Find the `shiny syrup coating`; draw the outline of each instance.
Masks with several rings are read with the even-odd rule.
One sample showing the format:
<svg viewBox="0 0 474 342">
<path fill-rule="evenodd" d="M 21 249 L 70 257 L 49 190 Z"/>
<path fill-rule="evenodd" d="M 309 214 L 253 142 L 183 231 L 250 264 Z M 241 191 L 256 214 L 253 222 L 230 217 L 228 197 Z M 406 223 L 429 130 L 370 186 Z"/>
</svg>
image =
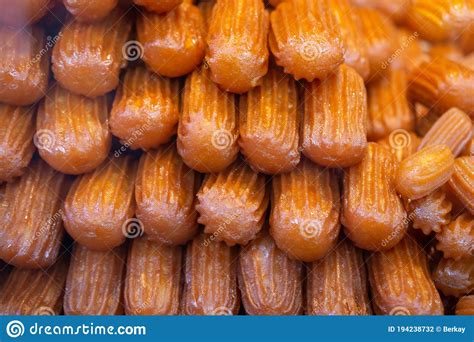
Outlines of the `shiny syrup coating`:
<svg viewBox="0 0 474 342">
<path fill-rule="evenodd" d="M 283 251 L 279 250 L 274 241 L 267 231 L 262 231 L 253 241 L 240 252 L 239 261 L 238 276 L 240 291 L 242 295 L 242 300 L 246 313 L 250 315 L 297 315 L 302 313 L 303 307 L 303 272 L 302 263 L 290 259 Z"/>
<path fill-rule="evenodd" d="M 104 251 L 122 244 L 133 228 L 135 222 L 132 218 L 135 212 L 134 188 L 135 184 L 136 163 L 128 156 L 106 161 L 94 171 L 83 175 L 77 178 L 70 189 L 65 202 L 63 216 L 66 230 L 77 242 L 93 250 Z"/>
<path fill-rule="evenodd" d="M 447 183 L 450 190 L 456 197 L 460 201 L 462 205 L 466 208 L 474 215 L 474 156 L 465 157 L 457 158 L 454 164 L 454 171 L 452 176 Z"/>
<path fill-rule="evenodd" d="M 474 71 L 461 64 L 442 57 L 436 57 L 427 62 L 421 63 L 419 67 L 412 72 L 409 78 L 409 96 L 414 100 L 434 109 L 435 111 L 443 113 L 455 106 L 473 118 L 474 116 L 474 98 L 472 95 L 474 91 Z"/>
<path fill-rule="evenodd" d="M 123 246 L 103 252 L 89 250 L 85 247 L 75 243 L 72 255 L 66 283 L 64 303 L 64 311 L 66 315 L 117 315 L 122 313 L 122 297 L 126 258 L 126 248 Z"/>
<path fill-rule="evenodd" d="M 167 142 L 176 134 L 179 116 L 179 85 L 177 81 L 161 77 L 148 70 L 143 66 L 128 69 L 116 94 L 110 117 L 110 128 L 112 133 L 133 149 L 141 148 L 146 149 L 155 148 Z"/>
<path fill-rule="evenodd" d="M 58 256 L 61 243 L 64 233 L 63 225 L 61 216 L 63 212 L 62 205 L 69 186 L 69 182 L 65 175 L 58 173 L 51 168 L 39 158 L 32 161 L 24 175 L 7 184 L 0 202 L 0 247 L 0 258 L 12 265 L 23 268 L 46 268 L 54 264 Z"/>
<path fill-rule="evenodd" d="M 267 39 L 269 27 L 269 15 L 265 8 L 262 0 L 218 0 L 213 8 L 208 31 L 206 61 L 210 68 L 212 80 L 225 90 L 236 93 L 244 93 L 259 84 L 261 78 L 267 73 L 269 53 L 267 46 Z"/>
<path fill-rule="evenodd" d="M 112 139 L 108 126 L 108 109 L 107 98 L 103 96 L 92 99 L 84 96 L 74 94 L 58 85 L 54 85 L 39 107 L 36 125 L 37 132 L 35 137 L 37 141 L 36 145 L 41 156 L 51 167 L 63 173 L 75 175 L 93 171 L 97 167 L 105 160 L 110 150 Z"/>
<path fill-rule="evenodd" d="M 450 179 L 454 169 L 454 157 L 450 149 L 444 145 L 432 145 L 424 148 L 413 154 L 401 162 L 399 165 L 395 179 L 395 185 L 398 193 L 404 197 L 413 200 L 425 197 L 446 183 Z"/>
<path fill-rule="evenodd" d="M 60 258 L 55 264 L 45 269 L 30 270 L 28 269 L 15 268 L 11 271 L 2 287 L 0 294 L 0 315 L 57 315 L 61 314 L 63 305 L 63 295 L 68 269 L 68 261 L 64 258 Z"/>
<path fill-rule="evenodd" d="M 35 133 L 35 108 L 11 106 L 11 105 L 0 104 L 0 183 L 11 181 L 14 178 L 24 174 L 35 150 L 33 142 L 33 137 Z"/>
<path fill-rule="evenodd" d="M 456 108 L 451 108 L 438 119 L 423 138 L 418 148 L 420 151 L 423 147 L 440 144 L 444 144 L 450 148 L 454 156 L 458 156 L 467 144 L 472 138 L 473 127 L 471 119 L 466 113 Z"/>
<path fill-rule="evenodd" d="M 410 3 L 411 0 L 393 0 L 389 1 L 383 0 L 350 0 L 353 4 L 358 6 L 365 7 L 370 7 L 378 10 L 384 14 L 392 20 L 398 23 L 403 23 L 406 18 Z"/>
<path fill-rule="evenodd" d="M 444 295 L 449 296 L 460 297 L 474 291 L 474 256 L 468 257 L 457 260 L 442 258 L 432 273 L 432 277 L 437 287 Z"/>
<path fill-rule="evenodd" d="M 212 236 L 200 232 L 193 241 L 188 244 L 186 255 L 184 290 L 182 304 L 182 314 L 189 315 L 237 315 L 240 305 L 240 298 L 237 283 L 237 266 L 238 252 L 236 247 L 229 247 L 225 243 L 216 241 Z"/>
<path fill-rule="evenodd" d="M 151 70 L 161 75 L 169 77 L 175 77 L 182 76 L 194 70 L 201 62 L 204 57 L 205 49 L 204 32 L 205 28 L 203 19 L 199 10 L 195 5 L 184 3 L 167 13 L 161 14 L 143 11 L 139 17 L 137 23 L 137 33 L 138 41 L 143 45 L 142 58 Z"/>
<path fill-rule="evenodd" d="M 320 167 L 305 158 L 292 172 L 279 175 L 272 179 L 272 202 L 270 220 L 270 232 L 275 240 L 278 247 L 294 259 L 310 262 L 320 259 L 335 245 L 340 229 L 339 216 L 340 210 L 339 189 L 337 179 L 332 171 Z"/>
<path fill-rule="evenodd" d="M 443 189 L 439 189 L 426 196 L 416 200 L 410 201 L 408 206 L 409 216 L 408 216 L 411 221 L 414 228 L 422 230 L 425 235 L 429 235 L 433 232 L 438 233 L 444 228 L 442 227 L 449 224 L 451 220 L 451 216 L 452 204 L 446 195 L 445 191 Z"/>
<path fill-rule="evenodd" d="M 133 0 L 134 4 L 141 6 L 142 6 L 148 10 L 148 11 L 160 13 L 164 13 L 172 10 L 183 2 L 183 0 Z"/>
<path fill-rule="evenodd" d="M 367 146 L 367 109 L 366 92 L 363 80 L 355 70 L 343 64 L 337 72 L 323 81 L 315 81 L 305 86 L 304 99 L 304 113 L 302 125 L 302 141 L 303 153 L 314 162 L 327 167 L 348 167 L 359 163 L 365 154 Z"/>
<path fill-rule="evenodd" d="M 373 300 L 373 306 L 376 314 L 389 315 L 440 315 L 444 314 L 444 310 L 439 293 L 438 293 L 430 276 L 428 268 L 428 261 L 426 255 L 412 238 L 406 237 L 398 244 L 393 248 L 387 251 L 374 253 L 369 259 L 368 264 L 369 274 L 369 278 Z"/>
<path fill-rule="evenodd" d="M 238 135 L 238 120 L 236 112 L 234 95 L 221 90 L 210 78 L 209 68 L 203 67 L 196 70 L 187 77 L 182 95 L 182 111 L 179 122 L 177 144 L 178 151 L 186 164 L 197 171 L 204 173 L 213 173 L 222 171 L 237 159 L 238 149 L 237 139 Z"/>
<path fill-rule="evenodd" d="M 456 315 L 468 315 L 473 316 L 474 314 L 474 295 L 467 295 L 469 296 L 464 296 L 460 298 L 456 306 Z"/>
<path fill-rule="evenodd" d="M 272 68 L 262 80 L 262 84 L 254 88 L 240 97 L 239 116 L 240 123 L 239 128 L 240 132 L 239 145 L 246 160 L 255 171 L 270 174 L 276 174 L 290 171 L 300 162 L 299 139 L 299 125 L 300 119 L 298 109 L 298 95 L 294 80 L 290 77 L 286 76 L 278 69 Z"/>
<path fill-rule="evenodd" d="M 264 176 L 253 171 L 245 163 L 238 161 L 220 173 L 207 175 L 197 195 L 198 201 L 196 208 L 199 214 L 198 222 L 205 226 L 205 233 L 213 234 L 217 241 L 224 241 L 230 246 L 237 244 L 245 245 L 251 240 L 255 238 L 257 234 L 262 228 L 269 199 Z"/>
<path fill-rule="evenodd" d="M 398 162 L 401 162 L 409 156 L 416 152 L 418 146 L 420 142 L 420 138 L 413 132 L 409 132 L 403 129 L 399 129 L 391 132 L 388 136 L 376 142 L 379 144 L 389 149 L 395 157 Z"/>
<path fill-rule="evenodd" d="M 159 242 L 154 242 L 149 240 L 145 237 L 141 237 L 133 240 L 128 253 L 127 269 L 125 282 L 124 299 L 125 314 L 130 315 L 177 315 L 179 307 L 181 291 L 181 280 L 182 248 L 166 246 Z"/>
<path fill-rule="evenodd" d="M 310 315 L 369 315 L 373 312 L 369 301 L 368 290 L 367 272 L 362 251 L 356 248 L 348 239 L 338 242 L 337 246 L 321 260 L 312 263 L 308 271 L 307 290 L 307 299 L 306 312 Z"/>
<path fill-rule="evenodd" d="M 4 26 L 0 26 L 0 48 L 1 52 L 0 65 L 0 102 L 18 106 L 24 106 L 33 104 L 42 98 L 45 94 L 47 89 L 49 74 L 49 51 L 42 52 L 46 45 L 46 36 L 43 29 L 36 26 L 30 27 L 26 27 L 20 30 Z M 3 7 L 11 7 L 9 4 Z"/>
<path fill-rule="evenodd" d="M 69 12 L 76 17 L 77 20 L 83 22 L 90 22 L 103 20 L 113 9 L 117 6 L 118 0 L 63 0 L 64 5 Z"/>
<path fill-rule="evenodd" d="M 389 136 L 392 131 L 402 129 L 409 131 L 413 131 L 415 127 L 415 117 L 410 103 L 407 98 L 407 76 L 404 70 L 391 68 L 384 76 L 370 83 L 367 88 L 368 106 L 368 114 L 369 114 L 367 135 L 369 140 L 375 141 Z"/>
<path fill-rule="evenodd" d="M 438 240 L 437 249 L 443 252 L 445 258 L 451 258 L 457 260 L 474 255 L 474 216 L 467 211 L 463 213 L 450 223 L 444 226 L 442 230 L 436 234 L 436 239 Z"/>
<path fill-rule="evenodd" d="M 52 70 L 57 81 L 65 88 L 77 94 L 93 98 L 105 94 L 118 86 L 120 70 L 126 65 L 126 60 L 131 58 L 127 55 L 126 45 L 130 33 L 132 24 L 130 18 L 117 8 L 106 16 L 105 20 L 93 23 L 82 23 L 73 19 L 63 26 L 53 50 L 52 61 Z"/>
<path fill-rule="evenodd" d="M 291 0 L 280 3 L 271 14 L 271 29 L 269 39 L 269 45 L 278 65 L 282 66 L 286 73 L 291 74 L 298 80 L 303 78 L 311 82 L 316 78 L 323 79 L 336 70 L 339 65 L 344 62 L 344 53 L 343 42 L 336 18 L 332 12 L 330 1 L 326 0 L 319 1 L 305 0 Z"/>
<path fill-rule="evenodd" d="M 369 143 L 366 155 L 361 163 L 350 168 L 344 173 L 343 202 L 343 210 L 341 221 L 349 238 L 360 248 L 374 251 L 390 249 L 404 237 L 407 227 L 406 213 L 401 200 L 395 192 L 394 185 L 396 166 L 395 158 L 388 149 L 375 143 Z"/>
<path fill-rule="evenodd" d="M 143 224 L 145 232 L 150 239 L 170 245 L 184 244 L 194 236 L 197 230 L 197 214 L 195 210 L 195 196 L 198 184 L 198 175 L 192 170 L 187 167 L 177 153 L 175 145 L 164 145 L 159 149 L 144 153 L 140 160 L 136 181 L 135 194 L 137 205 L 137 217 Z"/>
</svg>

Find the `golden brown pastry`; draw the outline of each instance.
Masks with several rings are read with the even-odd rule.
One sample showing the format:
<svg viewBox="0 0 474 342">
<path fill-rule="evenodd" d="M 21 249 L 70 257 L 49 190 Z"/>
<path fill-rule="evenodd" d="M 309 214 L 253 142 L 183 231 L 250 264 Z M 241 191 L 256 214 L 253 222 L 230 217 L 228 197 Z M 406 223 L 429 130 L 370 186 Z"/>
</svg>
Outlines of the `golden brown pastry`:
<svg viewBox="0 0 474 342">
<path fill-rule="evenodd" d="M 240 291 L 242 295 L 242 300 L 246 313 L 250 315 L 296 315 L 301 314 L 303 307 L 303 272 L 302 263 L 289 259 L 287 255 L 282 251 L 278 249 L 272 237 L 271 237 L 266 230 L 259 233 L 258 237 L 254 240 L 240 252 L 238 274 Z"/>
<path fill-rule="evenodd" d="M 33 137 L 35 133 L 35 108 L 11 106 L 10 105 L 0 104 L 0 183 L 11 181 L 14 178 L 23 175 L 32 157 L 35 150 L 33 142 Z"/>
<path fill-rule="evenodd" d="M 240 97 L 239 115 L 240 123 L 239 128 L 240 132 L 239 145 L 246 160 L 255 171 L 270 174 L 276 174 L 291 171 L 300 161 L 299 140 L 299 126 L 298 95 L 294 80 L 277 69 L 272 68 L 263 79 L 261 84 Z"/>
<path fill-rule="evenodd" d="M 150 239 L 169 245 L 175 245 L 184 244 L 193 237 L 197 230 L 197 214 L 195 210 L 195 196 L 198 184 L 198 176 L 186 166 L 177 153 L 175 145 L 164 145 L 157 150 L 144 153 L 141 157 L 136 180 L 135 196 L 137 204 L 137 217 L 143 224 L 144 231 Z"/>
<path fill-rule="evenodd" d="M 0 26 L 0 48 L 1 52 L 0 65 L 0 102 L 18 106 L 24 106 L 33 104 L 42 98 L 45 94 L 47 89 L 49 74 L 49 57 L 50 53 L 44 48 L 52 43 L 46 41 L 45 34 L 43 29 L 39 27 L 26 27 L 22 29 L 15 29 L 4 26 Z M 7 5 L 3 7 L 11 7 Z"/>
<path fill-rule="evenodd" d="M 69 186 L 66 176 L 53 170 L 39 158 L 32 161 L 23 176 L 6 185 L 3 196 L 0 196 L 0 247 L 0 258 L 12 265 L 22 268 L 47 268 L 56 262 L 64 233 L 61 215 L 63 214 L 62 205 Z"/>
<path fill-rule="evenodd" d="M 93 98 L 105 94 L 118 86 L 120 70 L 126 65 L 127 54 L 126 48 L 130 42 L 127 42 L 131 28 L 131 19 L 120 10 L 116 9 L 106 16 L 105 20 L 93 23 L 81 23 L 76 20 L 72 20 L 65 25 L 60 32 L 58 40 L 53 49 L 52 68 L 56 80 L 65 88 L 77 94 Z"/>
<path fill-rule="evenodd" d="M 179 116 L 179 85 L 177 81 L 164 78 L 152 73 L 142 66 L 138 66 L 127 70 L 122 83 L 115 96 L 110 118 L 110 126 L 112 133 L 133 149 L 141 148 L 146 149 L 155 148 L 169 141 L 176 133 Z"/>
<path fill-rule="evenodd" d="M 53 168 L 63 173 L 75 175 L 93 171 L 97 167 L 105 160 L 110 150 L 112 139 L 108 126 L 108 109 L 107 98 L 103 96 L 92 99 L 72 93 L 58 85 L 54 85 L 39 107 L 36 126 L 35 144 L 42 158 Z"/>
<path fill-rule="evenodd" d="M 181 4 L 184 0 L 133 0 L 133 2 L 137 5 L 145 7 L 148 11 L 150 11 L 160 13 L 164 13 L 170 11 Z"/>
<path fill-rule="evenodd" d="M 207 37 L 207 46 L 206 61 L 210 68 L 212 80 L 224 90 L 237 93 L 243 93 L 258 85 L 261 78 L 267 73 L 269 52 L 267 46 L 267 38 L 269 26 L 269 17 L 262 0 L 218 0 L 214 6 L 209 24 L 209 29 Z"/>
<path fill-rule="evenodd" d="M 109 15 L 112 10 L 117 6 L 118 0 L 63 0 L 64 5 L 69 12 L 76 17 L 78 21 L 85 22 L 90 22 L 102 20 Z"/>
<path fill-rule="evenodd" d="M 272 178 L 272 208 L 270 218 L 270 232 L 276 242 L 277 246 L 292 258 L 307 262 L 311 262 L 321 258 L 335 245 L 340 229 L 339 216 L 340 210 L 339 189 L 337 179 L 333 172 L 316 165 L 304 158 L 301 163 L 291 172 L 282 174 Z"/>
<path fill-rule="evenodd" d="M 437 233 L 441 232 L 442 228 L 450 223 L 451 217 L 452 204 L 447 197 L 445 192 L 443 189 L 439 189 L 424 197 L 411 201 L 408 206 L 409 213 L 409 217 L 412 221 L 412 224 L 415 229 L 420 229 L 426 236 L 433 232 Z"/>
<path fill-rule="evenodd" d="M 365 154 L 367 146 L 367 107 L 366 92 L 363 79 L 355 70 L 343 64 L 335 74 L 330 76 L 325 81 L 315 81 L 307 85 L 304 94 L 304 115 L 302 125 L 302 143 L 303 153 L 313 161 L 323 166 L 344 168 L 359 163 Z"/>
<path fill-rule="evenodd" d="M 327 0 L 316 1 L 308 0 L 290 0 L 280 3 L 271 14 L 271 29 L 269 39 L 269 45 L 278 65 L 282 66 L 286 73 L 292 74 L 297 80 L 303 78 L 311 82 L 316 78 L 323 79 L 333 72 L 344 60 L 343 40 L 335 17 L 331 9 L 331 2 Z"/>
<path fill-rule="evenodd" d="M 202 173 L 213 173 L 222 171 L 232 163 L 237 158 L 238 150 L 237 140 L 238 136 L 238 126 L 234 99 L 234 95 L 221 90 L 210 79 L 209 69 L 204 67 L 196 70 L 187 77 L 182 98 L 182 111 L 179 122 L 177 144 L 178 152 L 188 166 Z"/>
<path fill-rule="evenodd" d="M 211 174 L 207 175 L 197 195 L 198 201 L 196 208 L 199 214 L 198 222 L 205 226 L 205 233 L 213 234 L 217 241 L 224 241 L 230 246 L 237 244 L 245 245 L 251 240 L 255 238 L 257 234 L 262 228 L 269 199 L 268 195 L 265 189 L 265 177 L 254 172 L 244 162 L 238 161 L 225 170 L 217 174 Z"/>
<path fill-rule="evenodd" d="M 474 216 L 468 212 L 464 212 L 449 224 L 444 226 L 442 230 L 436 234 L 436 238 L 438 241 L 436 248 L 444 253 L 444 258 L 451 258 L 456 260 L 474 255 Z"/>
<path fill-rule="evenodd" d="M 386 147 L 393 153 L 396 158 L 398 162 L 400 162 L 417 151 L 418 146 L 420 142 L 420 138 L 413 132 L 409 132 L 403 129 L 398 129 L 393 131 L 385 138 L 381 140 L 377 141 L 378 144 Z"/>
<path fill-rule="evenodd" d="M 77 242 L 91 249 L 101 251 L 108 250 L 122 244 L 127 237 L 136 237 L 135 234 L 143 234 L 143 227 L 133 218 L 135 211 L 134 188 L 135 182 L 136 164 L 131 157 L 127 156 L 106 161 L 94 171 L 83 175 L 77 178 L 68 193 L 64 206 L 64 221 L 66 230 Z"/>
<path fill-rule="evenodd" d="M 474 291 L 474 256 L 468 257 L 457 260 L 442 258 L 433 272 L 432 276 L 437 288 L 445 295 L 448 296 L 460 297 Z"/>
<path fill-rule="evenodd" d="M 470 316 L 474 315 L 474 295 L 470 295 L 468 296 L 464 296 L 460 298 L 456 306 L 456 315 L 470 315 Z"/>
<path fill-rule="evenodd" d="M 149 241 L 145 236 L 140 238 L 134 239 L 128 253 L 127 269 L 125 282 L 124 299 L 125 314 L 130 315 L 177 315 L 180 301 L 182 252 L 182 248 L 165 246 L 158 242 Z"/>
<path fill-rule="evenodd" d="M 467 208 L 474 216 L 474 156 L 465 157 L 457 158 L 454 164 L 454 171 L 452 176 L 448 182 L 448 189 L 452 192 L 465 208 Z"/>
<path fill-rule="evenodd" d="M 162 14 L 147 12 L 141 12 L 137 22 L 137 37 L 143 48 L 143 56 L 141 56 L 149 68 L 153 71 L 161 75 L 169 77 L 176 77 L 184 75 L 195 69 L 201 62 L 204 57 L 205 49 L 204 32 L 205 28 L 203 19 L 199 10 L 196 6 L 185 2 L 168 13 Z"/>
</svg>

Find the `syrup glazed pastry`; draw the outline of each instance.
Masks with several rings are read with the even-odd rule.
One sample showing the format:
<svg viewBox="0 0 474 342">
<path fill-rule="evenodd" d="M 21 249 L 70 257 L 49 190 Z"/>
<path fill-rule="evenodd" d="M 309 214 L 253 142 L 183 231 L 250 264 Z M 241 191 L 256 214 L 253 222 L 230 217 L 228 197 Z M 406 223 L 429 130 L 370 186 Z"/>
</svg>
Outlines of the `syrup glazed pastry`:
<svg viewBox="0 0 474 342">
<path fill-rule="evenodd" d="M 457 158 L 454 164 L 454 171 L 452 176 L 448 182 L 448 188 L 456 197 L 462 204 L 465 207 L 474 215 L 474 155 L 469 157 L 465 157 Z"/>
<path fill-rule="evenodd" d="M 214 173 L 222 171 L 237 159 L 238 151 L 237 139 L 238 135 L 238 127 L 234 95 L 220 90 L 215 83 L 210 80 L 210 74 L 208 69 L 204 67 L 196 70 L 187 77 L 182 98 L 182 111 L 179 122 L 177 144 L 178 151 L 186 164 L 197 171 L 204 173 Z"/>
<path fill-rule="evenodd" d="M 409 8 L 411 0 L 393 0 L 389 1 L 383 0 L 350 0 L 354 4 L 363 7 L 371 7 L 378 10 L 383 13 L 388 17 L 398 23 L 402 23 L 406 18 Z"/>
<path fill-rule="evenodd" d="M 393 131 L 385 138 L 377 142 L 378 144 L 383 146 L 389 149 L 396 158 L 397 162 L 401 162 L 409 156 L 416 152 L 418 146 L 420 142 L 420 138 L 413 132 L 408 132 L 402 129 Z"/>
<path fill-rule="evenodd" d="M 265 177 L 254 172 L 245 163 L 238 161 L 219 174 L 211 174 L 207 175 L 197 195 L 198 201 L 196 208 L 199 214 L 198 222 L 205 226 L 205 232 L 214 235 L 217 241 L 224 241 L 230 246 L 237 244 L 245 245 L 257 235 L 263 225 L 269 198 L 266 190 Z"/>
<path fill-rule="evenodd" d="M 195 196 L 198 186 L 198 175 L 192 170 L 187 167 L 179 156 L 174 145 L 164 146 L 157 150 L 144 153 L 141 157 L 136 180 L 135 195 L 137 206 L 136 216 L 143 224 L 144 231 L 150 239 L 170 245 L 184 244 L 194 236 L 197 230 L 197 213 L 195 209 Z"/>
<path fill-rule="evenodd" d="M 337 72 L 323 81 L 315 81 L 307 85 L 304 95 L 305 100 L 304 107 L 304 116 L 302 126 L 302 139 L 303 153 L 314 162 L 327 167 L 348 167 L 359 163 L 364 156 L 367 146 L 367 109 L 366 92 L 363 80 L 355 70 L 343 64 Z"/>
<path fill-rule="evenodd" d="M 474 70 L 467 68 L 461 64 L 442 57 L 436 57 L 428 61 L 423 63 L 413 71 L 409 78 L 409 94 L 412 100 L 420 103 L 440 113 L 444 113 L 453 107 L 456 107 L 466 113 L 472 118 L 474 118 L 474 98 L 472 95 L 474 92 Z"/>
<path fill-rule="evenodd" d="M 258 237 L 241 250 L 239 258 L 238 275 L 239 285 L 246 313 L 250 315 L 297 315 L 302 313 L 303 307 L 303 290 L 302 292 L 303 274 L 302 263 L 289 259 L 285 253 L 278 249 L 272 237 L 271 237 L 266 230 L 259 233 Z"/>
<path fill-rule="evenodd" d="M 467 211 L 459 216 L 448 225 L 445 225 L 442 230 L 436 234 L 436 238 L 438 241 L 436 248 L 444 253 L 444 258 L 451 258 L 457 260 L 474 255 L 474 216 Z"/>
<path fill-rule="evenodd" d="M 205 28 L 202 16 L 198 8 L 191 4 L 186 2 L 168 13 L 160 14 L 149 12 L 145 12 L 140 15 L 137 22 L 137 34 L 139 42 L 143 45 L 142 58 L 151 70 L 161 75 L 169 77 L 175 77 L 182 76 L 194 70 L 201 62 L 204 57 L 205 51 L 205 45 L 204 36 Z"/>
<path fill-rule="evenodd" d="M 402 239 L 407 229 L 407 216 L 401 200 L 395 191 L 394 186 L 395 182 L 396 162 L 395 158 L 388 149 L 375 143 L 369 143 L 366 155 L 361 163 L 350 168 L 345 172 L 343 192 L 343 213 L 340 221 L 344 225 L 347 236 L 360 248 L 375 251 L 391 249 Z"/>
<path fill-rule="evenodd" d="M 81 245 L 75 244 L 72 255 L 66 283 L 64 302 L 64 311 L 66 315 L 119 315 L 123 312 L 121 300 L 123 288 L 124 272 L 126 260 L 126 248 L 123 246 L 104 252 L 92 251 Z"/>
<path fill-rule="evenodd" d="M 240 132 L 239 145 L 244 156 L 253 169 L 259 172 L 271 174 L 281 173 L 291 171 L 300 161 L 299 142 L 299 118 L 296 86 L 294 80 L 277 69 L 272 68 L 263 79 L 261 84 L 240 97 L 239 117 L 240 121 Z"/>
<path fill-rule="evenodd" d="M 180 301 L 182 252 L 182 248 L 165 246 L 160 243 L 151 241 L 145 237 L 141 237 L 133 240 L 131 247 L 129 249 L 125 284 L 124 299 L 125 313 L 128 315 L 177 315 Z"/>
<path fill-rule="evenodd" d="M 462 258 L 458 260 L 442 258 L 433 272 L 432 276 L 437 287 L 444 295 L 449 296 L 460 297 L 468 294 L 474 291 L 474 255 L 466 258 Z"/>
<path fill-rule="evenodd" d="M 0 50 L 2 51 L 0 62 L 0 102 L 18 106 L 24 106 L 33 104 L 42 98 L 45 94 L 47 89 L 49 74 L 49 53 L 42 52 L 46 45 L 45 33 L 42 28 L 36 27 L 26 27 L 22 29 L 15 29 L 4 26 L 0 26 Z M 9 4 L 4 7 L 10 7 Z"/>
<path fill-rule="evenodd" d="M 108 250 L 122 244 L 128 236 L 135 234 L 135 228 L 142 229 L 136 226 L 137 222 L 133 218 L 135 211 L 134 191 L 136 167 L 135 163 L 130 156 L 114 158 L 106 161 L 91 173 L 84 174 L 76 179 L 69 192 L 65 201 L 63 218 L 68 233 L 79 243 L 91 249 L 101 251 Z"/>
<path fill-rule="evenodd" d="M 108 109 L 107 98 L 103 96 L 92 99 L 72 93 L 58 85 L 54 85 L 39 107 L 37 119 L 35 141 L 40 155 L 51 167 L 63 173 L 75 175 L 93 171 L 97 167 L 105 160 L 110 150 L 112 138 L 108 128 Z"/>
<path fill-rule="evenodd" d="M 64 5 L 69 12 L 74 15 L 77 20 L 83 22 L 90 22 L 103 20 L 116 6 L 119 0 L 63 0 Z"/>
<path fill-rule="evenodd" d="M 104 94 L 116 88 L 119 82 L 120 69 L 124 67 L 128 56 L 125 49 L 131 28 L 131 19 L 120 10 L 116 9 L 106 16 L 105 20 L 94 23 L 81 23 L 76 20 L 72 20 L 64 26 L 59 34 L 59 38 L 53 49 L 52 68 L 56 80 L 65 88 L 77 94 L 93 98 Z"/>
<path fill-rule="evenodd" d="M 340 210 L 339 189 L 336 176 L 330 170 L 322 168 L 305 159 L 292 172 L 279 175 L 272 179 L 272 208 L 270 218 L 270 232 L 276 242 L 277 246 L 292 258 L 307 262 L 311 262 L 319 259 L 325 255 L 335 244 L 340 230 L 339 215 Z"/>
<path fill-rule="evenodd" d="M 332 12 L 330 0 L 313 1 L 309 0 L 292 0 L 281 2 L 271 14 L 271 30 L 269 40 L 269 45 L 278 65 L 282 66 L 286 73 L 292 74 L 297 80 L 303 78 L 311 82 L 316 78 L 323 79 L 335 70 L 344 60 L 343 42 L 337 21 Z"/>
<path fill-rule="evenodd" d="M 456 306 L 456 315 L 469 315 L 474 316 L 474 295 L 468 295 L 470 296 L 465 296 L 460 298 Z"/>
<path fill-rule="evenodd" d="M 211 76 L 213 81 L 221 86 L 224 90 L 237 93 L 244 93 L 259 84 L 262 77 L 267 73 L 269 53 L 267 47 L 267 40 L 269 25 L 269 17 L 262 0 L 218 0 L 213 8 L 208 30 L 207 41 L 208 46 L 206 60 L 211 70 Z"/>
<path fill-rule="evenodd" d="M 10 183 L 7 183 L 0 201 L 0 251 L 0 258 L 12 265 L 23 268 L 46 268 L 55 263 L 58 256 L 64 231 L 61 218 L 62 210 L 62 204 L 69 186 L 66 176 L 55 171 L 40 159 L 34 159 L 23 176 Z"/>
<path fill-rule="evenodd" d="M 412 224 L 413 228 L 422 230 L 425 235 L 429 235 L 433 232 L 438 233 L 444 228 L 442 227 L 449 224 L 451 220 L 451 216 L 452 204 L 447 197 L 445 191 L 441 188 L 420 199 L 411 201 L 408 205 L 409 215 L 413 222 Z"/>
<path fill-rule="evenodd" d="M 33 137 L 35 133 L 35 108 L 10 106 L 11 105 L 0 104 L 0 183 L 11 181 L 14 178 L 23 175 L 32 157 L 35 150 L 33 142 Z"/>
<path fill-rule="evenodd" d="M 0 15 L 0 23 L 20 28 L 24 27 L 27 24 L 32 24 L 36 22 L 40 19 L 53 7 L 55 0 L 17 0 L 13 1 L 9 0 L 0 0 L 0 8 L 2 8 Z"/>
<path fill-rule="evenodd" d="M 383 315 L 444 315 L 444 310 L 440 296 L 429 274 L 427 257 L 414 240 L 408 237 L 388 251 L 374 253 L 369 259 L 369 276 L 374 306 L 375 313 Z"/>
<path fill-rule="evenodd" d="M 30 270 L 26 269 L 14 268 L 7 277 L 5 284 L 2 284 L 2 290 L 0 293 L 0 315 L 57 315 L 61 314 L 63 305 L 63 294 L 68 268 L 68 264 L 65 258 L 60 258 L 55 264 L 46 269 Z"/>
<path fill-rule="evenodd" d="M 152 73 L 142 66 L 127 69 L 122 83 L 115 96 L 110 118 L 110 126 L 112 133 L 133 149 L 141 148 L 146 149 L 155 148 L 169 141 L 176 133 L 179 116 L 179 85 L 177 81 L 164 78 Z"/>
<path fill-rule="evenodd" d="M 133 0 L 133 2 L 137 5 L 142 6 L 148 10 L 149 11 L 159 13 L 164 13 L 170 11 L 181 4 L 184 0 Z"/>
<path fill-rule="evenodd" d="M 362 251 L 354 247 L 351 242 L 346 239 L 339 242 L 337 246 L 327 255 L 322 259 L 311 264 L 308 271 L 307 290 L 307 301 L 306 310 L 309 315 L 368 315 L 372 314 L 368 293 L 367 274 Z"/>
<path fill-rule="evenodd" d="M 236 247 L 229 247 L 225 243 L 216 241 L 211 237 L 214 235 L 207 235 L 201 232 L 193 241 L 188 244 L 186 255 L 185 272 L 184 290 L 182 302 L 182 313 L 186 315 L 237 315 L 240 305 L 240 298 L 237 285 L 237 266 L 238 252 Z"/>
</svg>

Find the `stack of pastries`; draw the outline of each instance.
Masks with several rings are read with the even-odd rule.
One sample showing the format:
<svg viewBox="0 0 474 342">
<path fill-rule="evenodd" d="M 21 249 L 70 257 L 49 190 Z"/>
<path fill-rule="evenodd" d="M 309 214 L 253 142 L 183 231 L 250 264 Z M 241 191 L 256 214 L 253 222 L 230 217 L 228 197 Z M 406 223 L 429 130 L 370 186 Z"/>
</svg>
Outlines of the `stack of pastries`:
<svg viewBox="0 0 474 342">
<path fill-rule="evenodd" d="M 41 315 L 238 315 L 474 315 L 474 1 L 468 0 L 227 0 L 43 0 L 0 1 L 0 194 L 0 314 Z"/>
</svg>

